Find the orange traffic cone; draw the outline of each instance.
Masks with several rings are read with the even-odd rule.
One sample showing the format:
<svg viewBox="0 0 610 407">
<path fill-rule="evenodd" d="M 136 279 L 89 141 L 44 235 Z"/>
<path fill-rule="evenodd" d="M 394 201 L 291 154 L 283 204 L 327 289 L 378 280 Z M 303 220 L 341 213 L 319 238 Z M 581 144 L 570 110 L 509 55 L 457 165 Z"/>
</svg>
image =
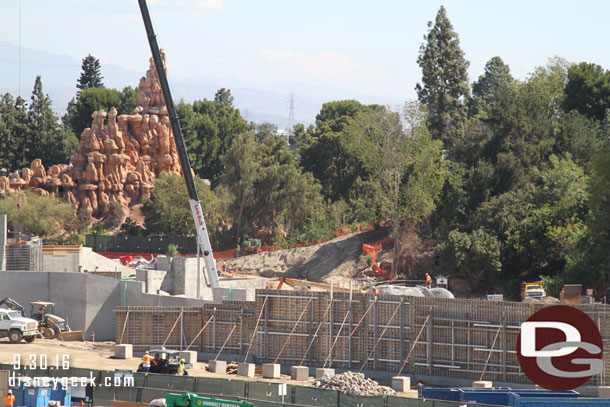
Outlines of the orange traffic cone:
<svg viewBox="0 0 610 407">
<path fill-rule="evenodd" d="M 361 232 L 359 227 L 357 227 L 356 233 L 361 233 Z"/>
</svg>

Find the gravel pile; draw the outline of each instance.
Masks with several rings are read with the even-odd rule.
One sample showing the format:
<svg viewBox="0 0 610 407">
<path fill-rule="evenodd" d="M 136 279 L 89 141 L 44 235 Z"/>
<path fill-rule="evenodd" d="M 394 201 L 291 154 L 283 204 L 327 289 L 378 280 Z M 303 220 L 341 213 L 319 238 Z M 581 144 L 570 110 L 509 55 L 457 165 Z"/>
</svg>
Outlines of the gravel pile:
<svg viewBox="0 0 610 407">
<path fill-rule="evenodd" d="M 365 378 L 363 373 L 354 373 L 349 371 L 342 374 L 331 376 L 327 376 L 317 380 L 313 383 L 313 387 L 334 390 L 357 395 L 371 396 L 395 395 L 395 392 L 392 388 L 380 385 L 374 380 Z"/>
</svg>

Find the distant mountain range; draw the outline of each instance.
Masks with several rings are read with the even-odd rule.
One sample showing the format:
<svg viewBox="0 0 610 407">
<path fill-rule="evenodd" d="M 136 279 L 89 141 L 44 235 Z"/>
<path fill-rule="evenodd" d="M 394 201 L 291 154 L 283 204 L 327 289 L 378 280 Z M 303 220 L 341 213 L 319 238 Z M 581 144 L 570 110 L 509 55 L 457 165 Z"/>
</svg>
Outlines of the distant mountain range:
<svg viewBox="0 0 610 407">
<path fill-rule="evenodd" d="M 397 105 L 405 102 L 391 96 L 377 96 L 363 95 L 347 90 L 301 83 L 277 83 L 264 86 L 247 84 L 235 78 L 212 78 L 199 76 L 187 78 L 170 78 L 174 101 L 184 100 L 188 102 L 204 99 L 213 99 L 215 92 L 222 87 L 230 89 L 234 99 L 234 105 L 238 108 L 245 119 L 256 123 L 267 122 L 275 124 L 280 128 L 287 128 L 289 123 L 291 93 L 294 107 L 294 123 L 312 124 L 323 103 L 334 100 L 355 99 L 365 103 L 373 103 Z M 66 56 L 33 49 L 21 48 L 21 58 L 19 58 L 19 48 L 15 45 L 0 40 L 0 95 L 9 92 L 15 96 L 19 94 L 29 102 L 36 75 L 41 75 L 44 92 L 48 94 L 53 101 L 53 109 L 60 115 L 64 114 L 68 103 L 77 92 L 76 83 L 81 71 L 81 60 Z M 140 77 L 144 75 L 145 71 L 140 72 L 109 64 L 102 64 L 101 70 L 105 87 L 121 89 L 126 86 L 137 86 Z"/>
</svg>

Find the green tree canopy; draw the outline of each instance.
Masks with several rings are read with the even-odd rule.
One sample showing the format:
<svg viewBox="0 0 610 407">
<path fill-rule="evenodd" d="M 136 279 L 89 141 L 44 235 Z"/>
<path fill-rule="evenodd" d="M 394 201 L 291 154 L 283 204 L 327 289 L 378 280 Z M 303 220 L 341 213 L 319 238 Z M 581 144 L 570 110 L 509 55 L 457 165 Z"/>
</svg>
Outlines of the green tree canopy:
<svg viewBox="0 0 610 407">
<path fill-rule="evenodd" d="M 421 46 L 417 61 L 422 70 L 422 84 L 417 84 L 416 89 L 420 102 L 428 107 L 430 128 L 433 138 L 443 140 L 447 146 L 451 144 L 449 139 L 455 131 L 460 132 L 466 119 L 467 109 L 464 103 L 470 96 L 467 73 L 469 62 L 464 58 L 464 54 L 460 47 L 458 36 L 447 16 L 445 8 L 441 5 L 434 24 L 428 23 L 429 31 L 424 37 L 425 42 Z"/>
<path fill-rule="evenodd" d="M 411 127 L 409 135 L 404 130 L 398 113 L 377 109 L 373 111 L 365 111 L 358 113 L 350 128 L 352 136 L 350 144 L 354 150 L 354 154 L 361 157 L 362 162 L 370 176 L 368 183 L 369 188 L 361 193 L 370 196 L 378 204 L 380 218 L 391 218 L 394 240 L 394 249 L 393 274 L 397 272 L 398 259 L 401 252 L 401 239 L 405 230 L 411 230 L 434 211 L 443 183 L 443 174 L 441 160 L 442 142 L 430 140 L 426 127 L 422 126 Z M 410 117 L 408 121 L 416 123 L 416 119 Z"/>
<path fill-rule="evenodd" d="M 27 103 L 20 97 L 15 98 L 9 93 L 5 93 L 0 100 L 0 168 L 4 168 L 8 170 L 13 170 L 22 168 L 28 164 L 25 154 L 26 144 L 32 126 L 30 117 L 27 110 Z"/>
<path fill-rule="evenodd" d="M 565 87 L 565 95 L 564 108 L 566 112 L 576 110 L 580 113 L 590 118 L 595 119 L 601 122 L 606 117 L 606 110 L 610 108 L 610 73 L 597 64 L 582 62 L 580 64 L 569 66 L 567 77 L 567 83 Z"/>
<path fill-rule="evenodd" d="M 332 202 L 347 198 L 353 191 L 358 179 L 367 178 L 361 161 L 363 157 L 355 155 L 350 146 L 351 136 L 347 130 L 356 115 L 360 112 L 384 109 L 377 105 L 364 105 L 354 100 L 345 100 L 325 103 L 316 118 L 316 128 L 300 133 L 298 140 L 300 147 L 299 153 L 301 158 L 300 162 L 305 172 L 311 172 L 316 179 L 321 183 L 324 196 Z"/>
<path fill-rule="evenodd" d="M 86 88 L 79 93 L 77 100 L 73 99 L 69 104 L 67 109 L 67 113 L 62 119 L 63 123 L 72 130 L 74 134 L 80 135 L 84 129 L 91 126 L 93 112 L 103 109 L 108 111 L 114 106 L 117 110 L 118 114 L 131 114 L 137 103 L 136 97 L 137 93 L 135 89 L 128 86 L 121 91 L 114 89 L 95 87 Z"/>
<path fill-rule="evenodd" d="M 64 129 L 60 124 L 59 119 L 53 111 L 51 107 L 52 103 L 48 95 L 43 93 L 41 77 L 37 76 L 36 78 L 29 109 L 30 123 L 31 127 L 29 132 L 29 136 L 26 140 L 24 159 L 29 163 L 37 158 L 41 158 L 44 165 L 48 166 L 60 163 L 67 164 L 70 156 L 78 146 L 78 141 L 72 132 Z"/>
<path fill-rule="evenodd" d="M 87 57 L 83 58 L 81 68 L 82 72 L 77 82 L 77 88 L 82 90 L 88 88 L 103 88 L 104 86 L 102 81 L 103 77 L 101 75 L 101 67 L 99 59 L 96 58 L 90 54 Z"/>
<path fill-rule="evenodd" d="M 490 103 L 494 103 L 496 91 L 502 87 L 510 85 L 514 80 L 510 72 L 510 68 L 504 63 L 500 57 L 497 56 L 490 59 L 486 64 L 484 74 L 480 76 L 478 80 L 473 83 L 472 88 L 472 98 L 469 104 L 471 116 L 475 115 L 481 111 L 485 111 Z"/>
<path fill-rule="evenodd" d="M 283 235 L 288 235 L 305 227 L 310 223 L 318 221 L 325 213 L 319 184 L 315 182 L 311 174 L 301 172 L 294 154 L 289 148 L 284 140 L 275 136 L 269 136 L 258 142 L 252 130 L 234 137 L 231 147 L 222 158 L 225 168 L 222 181 L 232 198 L 230 208 L 231 215 L 235 223 L 234 230 L 236 242 L 241 245 L 245 236 L 256 237 L 261 230 L 268 236 L 277 238 Z"/>
<path fill-rule="evenodd" d="M 221 89 L 217 93 L 216 101 L 205 100 L 201 101 L 195 101 L 192 105 L 184 102 L 178 104 L 177 109 L 191 165 L 196 174 L 202 178 L 211 180 L 213 187 L 218 184 L 223 168 L 223 164 L 220 157 L 226 152 L 234 136 L 248 130 L 248 124 L 242 117 L 238 109 L 234 108 L 228 101 L 232 99 L 228 90 Z"/>
<path fill-rule="evenodd" d="M 76 217 L 75 209 L 71 205 L 64 202 L 51 196 L 41 196 L 33 194 L 29 192 L 23 193 L 16 193 L 4 196 L 0 196 L 0 213 L 7 214 L 9 228 L 23 233 L 36 235 L 44 238 L 56 236 L 60 234 L 66 224 Z"/>
<path fill-rule="evenodd" d="M 145 217 L 145 226 L 149 235 L 166 236 L 172 237 L 179 236 L 196 236 L 195 226 L 188 199 L 188 195 L 185 182 L 181 176 L 174 174 L 168 174 L 164 172 L 153 182 L 154 186 L 150 198 L 145 199 L 142 206 L 142 212 Z M 217 248 L 219 236 L 219 231 L 223 218 L 223 207 L 222 203 L 211 190 L 209 186 L 198 177 L 194 177 L 199 198 L 204 212 L 206 224 L 211 241 Z"/>
</svg>

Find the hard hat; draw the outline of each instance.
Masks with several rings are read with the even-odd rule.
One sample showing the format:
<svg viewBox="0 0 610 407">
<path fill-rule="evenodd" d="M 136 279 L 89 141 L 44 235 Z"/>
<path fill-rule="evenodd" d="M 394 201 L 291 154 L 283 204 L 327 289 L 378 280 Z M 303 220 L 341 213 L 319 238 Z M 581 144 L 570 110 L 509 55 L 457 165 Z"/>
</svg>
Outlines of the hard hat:
<svg viewBox="0 0 610 407">
<path fill-rule="evenodd" d="M 149 351 L 144 352 L 147 354 L 149 354 Z"/>
<path fill-rule="evenodd" d="M 185 359 L 183 358 L 182 357 L 181 362 L 185 362 Z"/>
<path fill-rule="evenodd" d="M 8 390 L 8 394 L 12 394 L 12 390 Z"/>
</svg>

